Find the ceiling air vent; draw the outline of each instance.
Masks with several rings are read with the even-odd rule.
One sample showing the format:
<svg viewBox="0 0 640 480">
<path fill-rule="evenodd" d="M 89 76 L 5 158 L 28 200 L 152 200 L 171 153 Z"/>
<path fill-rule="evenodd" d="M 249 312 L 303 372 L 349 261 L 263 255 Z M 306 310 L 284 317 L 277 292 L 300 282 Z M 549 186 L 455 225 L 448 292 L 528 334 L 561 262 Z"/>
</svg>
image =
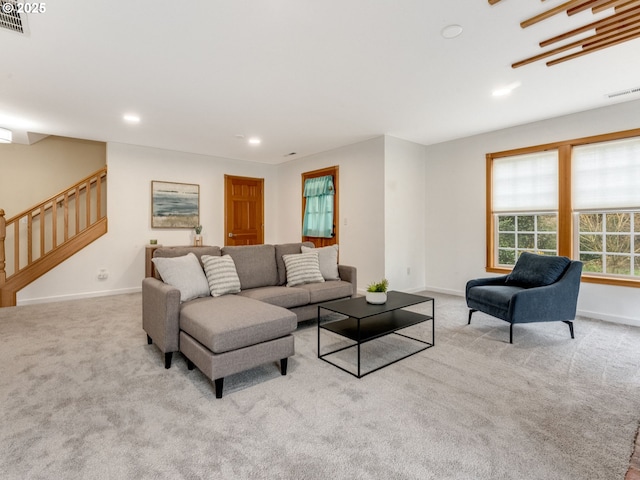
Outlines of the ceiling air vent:
<svg viewBox="0 0 640 480">
<path fill-rule="evenodd" d="M 615 98 L 621 96 L 637 93 L 640 93 L 640 87 L 635 87 L 633 88 L 632 88 L 617 92 L 607 94 L 606 96 L 609 98 Z"/>
<path fill-rule="evenodd" d="M 24 26 L 21 18 L 18 12 L 16 2 L 12 0 L 0 0 L 0 27 L 19 33 L 24 33 Z"/>
</svg>

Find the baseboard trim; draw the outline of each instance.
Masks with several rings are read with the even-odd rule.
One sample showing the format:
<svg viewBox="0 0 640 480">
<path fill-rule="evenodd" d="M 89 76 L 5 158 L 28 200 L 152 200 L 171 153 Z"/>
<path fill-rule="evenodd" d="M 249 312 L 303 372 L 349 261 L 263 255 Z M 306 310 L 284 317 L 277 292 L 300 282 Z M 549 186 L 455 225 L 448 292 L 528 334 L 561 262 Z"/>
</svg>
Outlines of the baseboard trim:
<svg viewBox="0 0 640 480">
<path fill-rule="evenodd" d="M 48 303 L 82 299 L 117 295 L 141 292 L 141 287 L 136 287 L 132 288 L 103 291 L 98 291 L 75 294 L 35 298 L 16 301 L 17 306 L 22 306 L 36 304 Z"/>
<path fill-rule="evenodd" d="M 600 320 L 609 322 L 614 323 L 640 327 L 640 320 L 628 317 L 616 316 L 591 311 L 581 310 L 577 310 L 577 316 L 587 317 L 587 318 Z"/>
</svg>

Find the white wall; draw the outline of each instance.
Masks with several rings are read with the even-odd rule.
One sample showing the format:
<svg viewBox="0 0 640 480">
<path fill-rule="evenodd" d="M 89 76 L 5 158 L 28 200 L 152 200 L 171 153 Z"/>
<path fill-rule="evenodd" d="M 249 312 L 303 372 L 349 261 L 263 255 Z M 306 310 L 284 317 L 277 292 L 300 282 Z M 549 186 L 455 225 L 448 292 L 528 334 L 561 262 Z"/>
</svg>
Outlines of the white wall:
<svg viewBox="0 0 640 480">
<path fill-rule="evenodd" d="M 485 271 L 485 154 L 505 150 L 631 129 L 640 127 L 640 101 L 634 101 L 480 135 L 459 140 L 426 147 L 426 225 L 426 287 L 432 290 L 462 295 L 467 280 L 488 275 Z M 578 305 L 579 313 L 592 317 L 640 325 L 640 290 L 636 288 L 601 285 L 582 283 Z"/>
<path fill-rule="evenodd" d="M 425 179 L 425 146 L 392 137 L 385 136 L 385 167 L 384 171 L 385 193 L 385 275 L 390 284 L 390 289 L 412 292 L 424 290 L 425 282 L 425 226 L 426 192 L 428 185 Z"/>
<path fill-rule="evenodd" d="M 276 167 L 272 166 L 185 153 L 113 143 L 108 143 L 107 148 L 108 179 L 107 185 L 109 230 L 107 234 L 18 293 L 18 304 L 138 291 L 144 276 L 144 248 L 151 238 L 157 239 L 159 244 L 176 245 L 191 245 L 193 231 L 189 229 L 151 229 L 151 180 L 157 180 L 200 184 L 200 220 L 205 244 L 224 245 L 224 174 L 265 178 L 265 243 L 277 243 L 278 207 L 278 187 Z M 97 280 L 97 274 L 102 267 L 110 272 L 107 280 Z"/>
<path fill-rule="evenodd" d="M 302 209 L 301 197 L 302 193 L 301 173 L 335 165 L 339 166 L 339 247 L 340 263 L 356 266 L 358 270 L 358 288 L 363 291 L 368 284 L 385 276 L 385 205 L 384 176 L 384 137 L 378 137 L 373 139 L 282 164 L 278 167 L 280 191 L 279 203 L 280 229 L 280 242 L 300 241 Z"/>
</svg>

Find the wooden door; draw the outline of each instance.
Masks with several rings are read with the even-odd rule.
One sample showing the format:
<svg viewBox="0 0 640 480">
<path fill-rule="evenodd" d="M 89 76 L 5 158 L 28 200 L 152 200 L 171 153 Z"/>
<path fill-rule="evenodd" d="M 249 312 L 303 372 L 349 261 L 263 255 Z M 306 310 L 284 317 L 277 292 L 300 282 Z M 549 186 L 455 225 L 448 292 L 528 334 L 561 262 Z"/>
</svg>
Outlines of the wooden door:
<svg viewBox="0 0 640 480">
<path fill-rule="evenodd" d="M 302 223 L 304 221 L 304 214 L 306 206 L 306 199 L 304 196 L 304 186 L 307 179 L 332 175 L 335 193 L 334 197 L 333 220 L 333 236 L 330 238 L 302 236 L 302 242 L 306 241 L 313 242 L 316 247 L 321 247 L 340 243 L 339 242 L 339 178 L 338 180 L 339 166 L 334 166 L 305 173 L 302 174 Z M 302 224 L 301 222 L 301 231 L 302 229 Z"/>
<path fill-rule="evenodd" d="M 251 245 L 264 243 L 264 226 L 263 222 L 264 214 L 264 179 L 256 178 L 240 177 L 225 175 L 225 245 Z"/>
</svg>

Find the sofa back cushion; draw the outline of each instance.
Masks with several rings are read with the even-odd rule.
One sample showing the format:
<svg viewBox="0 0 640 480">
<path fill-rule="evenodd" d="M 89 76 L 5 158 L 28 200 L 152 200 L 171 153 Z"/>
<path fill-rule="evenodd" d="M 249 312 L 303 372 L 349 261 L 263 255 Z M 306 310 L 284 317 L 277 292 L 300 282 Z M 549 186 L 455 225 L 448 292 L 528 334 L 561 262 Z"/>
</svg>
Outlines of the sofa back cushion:
<svg viewBox="0 0 640 480">
<path fill-rule="evenodd" d="M 559 280 L 571 262 L 568 257 L 539 255 L 526 252 L 523 252 L 518 259 L 514 268 L 508 276 L 506 281 L 507 285 L 517 286 L 527 288 L 549 285 Z"/>
<path fill-rule="evenodd" d="M 278 275 L 278 285 L 285 285 L 287 282 L 287 277 L 285 264 L 282 257 L 283 255 L 296 254 L 301 253 L 301 246 L 313 248 L 314 244 L 311 242 L 298 242 L 294 243 L 280 244 L 275 245 L 275 252 Z"/>
<path fill-rule="evenodd" d="M 193 253 L 197 258 L 203 268 L 205 268 L 201 257 L 204 255 L 215 256 L 221 256 L 221 248 L 217 246 L 176 246 L 174 247 L 158 247 L 153 253 L 153 258 L 169 258 L 185 256 L 189 253 Z M 154 269 L 154 278 L 161 279 L 156 267 Z"/>
<path fill-rule="evenodd" d="M 268 286 L 273 286 L 278 284 L 278 272 L 276 262 L 275 249 L 274 245 L 266 244 L 262 245 L 232 246 L 226 246 L 222 248 L 222 254 L 231 256 L 235 264 L 236 269 L 241 285 L 242 290 L 253 288 Z"/>
</svg>

